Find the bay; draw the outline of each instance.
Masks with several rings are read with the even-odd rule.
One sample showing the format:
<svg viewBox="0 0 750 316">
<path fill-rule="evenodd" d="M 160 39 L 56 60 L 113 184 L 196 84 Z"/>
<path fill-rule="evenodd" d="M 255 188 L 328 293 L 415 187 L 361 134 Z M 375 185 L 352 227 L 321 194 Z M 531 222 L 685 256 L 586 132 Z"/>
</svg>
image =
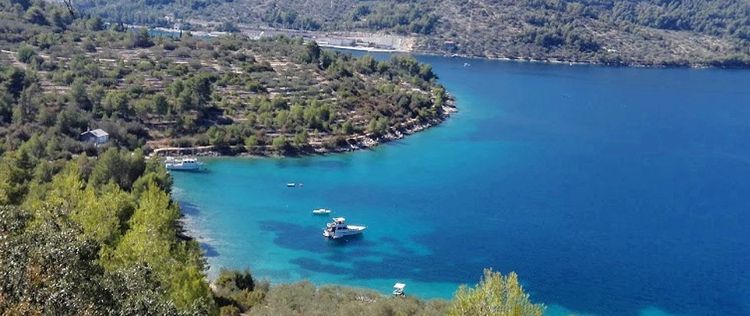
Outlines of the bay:
<svg viewBox="0 0 750 316">
<path fill-rule="evenodd" d="M 386 293 L 396 281 L 408 283 L 407 294 L 427 298 L 449 298 L 459 284 L 476 284 L 485 266 L 505 273 L 515 270 L 534 301 L 549 304 L 548 314 L 582 313 L 603 315 L 664 314 L 707 315 L 750 315 L 750 154 L 750 72 L 709 69 L 645 69 L 541 64 L 420 56 L 419 60 L 432 64 L 441 81 L 456 98 L 459 112 L 440 126 L 367 151 L 311 157 L 276 159 L 219 158 L 207 161 L 206 173 L 174 173 L 174 197 L 183 205 L 188 231 L 204 245 L 212 275 L 221 267 L 250 268 L 255 277 L 283 283 L 306 279 L 318 284 L 340 284 L 367 287 Z M 312 216 L 312 209 L 328 207 L 351 223 L 369 226 L 362 238 L 333 243 L 322 238 L 321 229 L 329 218 Z M 287 182 L 304 183 L 303 187 L 287 188 Z"/>
</svg>

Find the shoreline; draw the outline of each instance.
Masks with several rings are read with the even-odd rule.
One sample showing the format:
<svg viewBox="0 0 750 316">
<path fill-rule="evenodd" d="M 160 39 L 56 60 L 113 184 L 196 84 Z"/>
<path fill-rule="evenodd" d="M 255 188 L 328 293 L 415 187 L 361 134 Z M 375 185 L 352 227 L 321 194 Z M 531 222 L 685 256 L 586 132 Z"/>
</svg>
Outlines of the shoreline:
<svg viewBox="0 0 750 316">
<path fill-rule="evenodd" d="M 386 134 L 375 137 L 371 134 L 355 134 L 346 138 L 347 146 L 338 146 L 331 148 L 327 148 L 320 143 L 314 146 L 309 143 L 304 150 L 281 154 L 267 151 L 251 152 L 245 151 L 244 145 L 234 145 L 218 148 L 214 145 L 206 146 L 182 147 L 168 147 L 152 148 L 148 156 L 153 157 L 186 156 L 184 154 L 170 155 L 170 152 L 193 152 L 187 156 L 204 157 L 230 157 L 253 158 L 289 158 L 331 154 L 351 152 L 374 148 L 383 144 L 402 139 L 408 136 L 439 125 L 451 117 L 451 115 L 459 111 L 455 105 L 455 100 L 451 99 L 442 109 L 443 113 L 440 117 L 434 118 L 425 122 L 411 121 L 390 127 Z M 235 153 L 234 149 L 242 149 Z"/>
<path fill-rule="evenodd" d="M 319 41 L 316 35 L 307 36 L 301 35 L 301 31 L 285 29 L 267 28 L 268 31 L 285 33 L 291 37 L 300 36 L 307 41 L 314 41 L 321 47 L 327 48 L 360 51 L 378 53 L 401 53 L 430 56 L 453 57 L 502 61 L 523 62 L 554 64 L 585 65 L 616 67 L 651 68 L 661 69 L 670 68 L 707 69 L 711 68 L 722 69 L 734 69 L 749 70 L 750 66 L 746 61 L 736 65 L 730 64 L 722 66 L 720 60 L 708 61 L 703 61 L 661 62 L 650 63 L 643 61 L 615 62 L 604 62 L 592 60 L 572 60 L 556 57 L 549 57 L 537 58 L 526 56 L 514 56 L 500 55 L 494 56 L 461 54 L 457 53 L 451 54 L 433 50 L 421 50 L 412 46 L 411 49 L 387 48 L 382 48 L 363 46 L 341 45 L 331 44 L 325 41 Z M 192 30 L 186 31 L 198 36 L 213 37 L 219 37 L 233 34 L 228 32 Z M 136 25 L 128 24 L 127 27 L 132 28 L 142 27 L 160 32 L 178 34 L 183 31 L 161 27 L 155 27 L 144 25 Z M 249 30 L 243 30 L 240 34 L 250 39 L 257 39 L 244 31 Z M 355 42 L 357 38 L 349 38 Z"/>
<path fill-rule="evenodd" d="M 316 42 L 320 47 L 346 50 L 363 51 L 367 52 L 388 53 L 412 53 L 412 51 L 395 49 L 378 48 L 359 46 L 334 45 L 323 42 Z"/>
<path fill-rule="evenodd" d="M 583 65 L 607 67 L 622 67 L 646 69 L 725 69 L 750 70 L 750 65 L 746 65 L 737 67 L 724 67 L 713 65 L 706 63 L 693 63 L 683 64 L 663 63 L 651 64 L 640 62 L 609 63 L 594 61 L 570 60 L 554 58 L 542 58 L 501 56 L 495 57 L 470 55 L 464 54 L 448 54 L 430 51 L 414 50 L 407 50 L 376 48 L 357 46 L 331 45 L 324 43 L 317 42 L 320 47 L 327 48 L 362 52 L 385 53 L 400 53 L 427 56 L 432 56 L 450 58 L 459 58 L 477 60 L 499 61 L 510 62 L 530 63 L 551 64 L 577 66 Z"/>
<path fill-rule="evenodd" d="M 606 63 L 594 61 L 569 60 L 554 58 L 543 58 L 545 59 L 526 57 L 519 57 L 501 56 L 495 57 L 470 55 L 464 54 L 449 54 L 426 51 L 415 50 L 407 53 L 426 56 L 433 56 L 449 58 L 459 58 L 477 60 L 500 61 L 508 62 L 531 63 L 552 64 L 565 65 L 563 64 L 576 65 L 584 65 L 606 67 L 621 67 L 647 69 L 671 69 L 733 69 L 746 70 L 750 69 L 750 65 L 738 67 L 723 67 L 715 66 L 703 63 L 691 63 L 682 65 L 678 64 L 665 64 L 629 63 Z"/>
</svg>

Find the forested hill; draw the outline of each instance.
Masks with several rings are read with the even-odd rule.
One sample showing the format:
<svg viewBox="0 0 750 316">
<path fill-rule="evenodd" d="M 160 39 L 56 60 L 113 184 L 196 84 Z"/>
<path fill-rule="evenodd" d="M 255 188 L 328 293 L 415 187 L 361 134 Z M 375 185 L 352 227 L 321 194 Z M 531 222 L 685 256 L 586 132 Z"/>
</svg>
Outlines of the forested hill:
<svg viewBox="0 0 750 316">
<path fill-rule="evenodd" d="M 281 37 L 252 41 L 240 36 L 229 36 L 210 40 L 184 35 L 152 37 L 145 29 L 129 30 L 116 23 L 109 28 L 97 17 L 73 21 L 65 9 L 50 9 L 39 4 L 22 4 L 4 0 L 5 15 L 0 26 L 1 65 L 9 80 L 17 80 L 18 84 L 6 93 L 6 103 L 0 103 L 0 135 L 8 141 L 4 147 L 12 149 L 21 141 L 36 133 L 45 135 L 46 143 L 64 153 L 95 152 L 95 148 L 77 142 L 79 134 L 89 128 L 103 128 L 118 145 L 132 149 L 145 146 L 151 149 L 170 146 L 214 146 L 219 152 L 287 155 L 301 153 L 336 151 L 368 146 L 424 128 L 442 120 L 450 100 L 429 65 L 418 63 L 414 58 L 397 56 L 387 61 L 378 61 L 369 56 L 357 59 L 345 54 L 322 50 L 314 43 L 304 43 L 302 39 Z M 12 107 L 16 99 L 23 108 Z"/>
<path fill-rule="evenodd" d="M 412 36 L 417 39 L 416 50 L 429 53 L 452 54 L 486 57 L 549 59 L 617 64 L 715 66 L 724 67 L 747 67 L 750 63 L 750 0 L 696 0 L 674 1 L 650 0 L 628 1 L 602 0 L 477 0 L 473 1 L 423 0 L 406 1 L 394 0 L 318 0 L 300 1 L 288 0 L 272 1 L 228 0 L 156 1 L 86 0 L 77 2 L 80 7 L 88 12 L 102 15 L 106 20 L 155 25 L 172 25 L 166 15 L 187 21 L 215 21 L 218 29 L 235 30 L 236 25 L 277 27 L 318 31 L 355 31 L 382 32 Z"/>
</svg>

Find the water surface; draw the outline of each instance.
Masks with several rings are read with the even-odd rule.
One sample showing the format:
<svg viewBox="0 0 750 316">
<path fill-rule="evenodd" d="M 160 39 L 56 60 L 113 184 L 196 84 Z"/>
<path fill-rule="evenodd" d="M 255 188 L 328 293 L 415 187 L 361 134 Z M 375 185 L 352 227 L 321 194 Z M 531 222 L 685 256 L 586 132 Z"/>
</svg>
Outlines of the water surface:
<svg viewBox="0 0 750 316">
<path fill-rule="evenodd" d="M 750 72 L 678 69 L 643 69 L 513 63 L 420 56 L 421 61 L 432 63 L 443 84 L 457 97 L 460 112 L 440 126 L 370 151 L 292 159 L 219 159 L 208 162 L 209 173 L 176 173 L 174 195 L 183 205 L 189 228 L 205 246 L 213 274 L 221 267 L 250 268 L 257 277 L 283 282 L 307 279 L 319 284 L 334 283 L 369 287 L 386 293 L 397 280 L 408 284 L 407 293 L 428 298 L 450 298 L 459 283 L 475 284 L 486 266 L 502 272 L 516 271 L 534 300 L 551 304 L 550 315 L 567 311 L 604 315 L 631 315 L 635 314 L 750 315 L 750 143 Z M 329 207 L 352 223 L 370 226 L 363 237 L 342 243 L 323 240 L 320 229 L 329 218 L 310 215 L 313 208 Z M 304 187 L 286 188 L 286 182 L 304 183 Z"/>
</svg>

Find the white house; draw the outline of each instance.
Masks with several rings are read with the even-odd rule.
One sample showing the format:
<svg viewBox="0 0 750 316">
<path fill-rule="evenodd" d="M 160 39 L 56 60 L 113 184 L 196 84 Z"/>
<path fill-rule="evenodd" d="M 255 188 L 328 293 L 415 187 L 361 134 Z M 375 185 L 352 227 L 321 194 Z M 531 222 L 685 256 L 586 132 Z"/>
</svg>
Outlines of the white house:
<svg viewBox="0 0 750 316">
<path fill-rule="evenodd" d="M 80 134 L 80 140 L 82 141 L 95 143 L 97 145 L 104 144 L 108 142 L 109 138 L 109 134 L 101 129 L 95 129 L 93 130 L 88 130 L 85 132 Z"/>
</svg>

